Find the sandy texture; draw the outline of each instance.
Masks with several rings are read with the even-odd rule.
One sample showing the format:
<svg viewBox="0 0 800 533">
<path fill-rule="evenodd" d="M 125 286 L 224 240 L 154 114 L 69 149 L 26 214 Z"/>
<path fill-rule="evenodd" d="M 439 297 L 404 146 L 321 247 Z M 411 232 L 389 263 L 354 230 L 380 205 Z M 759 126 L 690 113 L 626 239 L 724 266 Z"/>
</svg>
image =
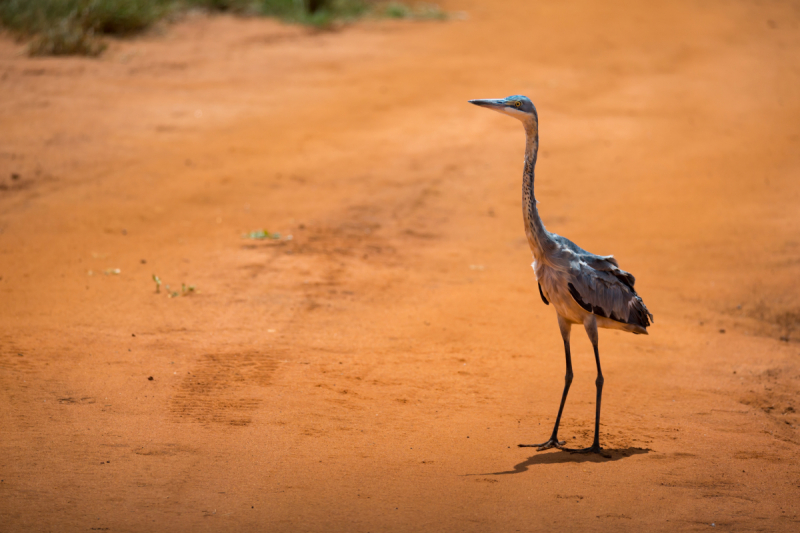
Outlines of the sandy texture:
<svg viewBox="0 0 800 533">
<path fill-rule="evenodd" d="M 800 288 L 800 9 L 788 2 L 557 2 L 452 0 L 442 6 L 469 16 L 448 22 L 366 22 L 332 33 L 314 33 L 270 21 L 196 16 L 138 39 L 114 43 L 102 59 L 29 59 L 7 35 L 0 46 L 0 531 L 708 531 L 797 531 L 800 526 Z M 600 347 L 605 377 L 601 441 L 612 459 L 515 447 L 548 438 L 563 387 L 564 359 L 554 312 L 539 298 L 520 219 L 523 130 L 514 120 L 466 104 L 467 99 L 527 94 L 538 106 L 542 139 L 536 186 L 546 226 L 596 253 L 616 254 L 657 320 L 648 337 L 601 330 Z M 595 369 L 588 340 L 578 328 L 573 333 L 575 376 L 560 434 L 575 446 L 591 443 Z M 248 240 L 241 235 L 261 228 L 282 234 L 280 240 Z M 183 284 L 196 286 L 194 295 L 170 297 Z"/>
</svg>

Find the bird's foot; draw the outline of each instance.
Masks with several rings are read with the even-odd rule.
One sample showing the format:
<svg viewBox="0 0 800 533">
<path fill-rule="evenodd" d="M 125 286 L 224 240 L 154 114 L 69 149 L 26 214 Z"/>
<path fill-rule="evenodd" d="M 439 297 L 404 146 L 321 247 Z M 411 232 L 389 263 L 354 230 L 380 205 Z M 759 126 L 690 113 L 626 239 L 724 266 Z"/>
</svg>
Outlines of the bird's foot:
<svg viewBox="0 0 800 533">
<path fill-rule="evenodd" d="M 595 453 L 600 455 L 606 458 L 611 458 L 611 456 L 605 453 L 603 449 L 597 444 L 595 444 L 590 447 L 581 449 L 576 449 L 560 447 L 559 448 L 564 451 L 572 453 L 577 453 L 584 454 Z"/>
<path fill-rule="evenodd" d="M 518 447 L 533 447 L 537 448 L 537 451 L 543 451 L 552 448 L 561 448 L 565 443 L 565 441 L 558 441 L 557 438 L 552 438 L 545 443 L 537 444 L 519 444 Z"/>
</svg>

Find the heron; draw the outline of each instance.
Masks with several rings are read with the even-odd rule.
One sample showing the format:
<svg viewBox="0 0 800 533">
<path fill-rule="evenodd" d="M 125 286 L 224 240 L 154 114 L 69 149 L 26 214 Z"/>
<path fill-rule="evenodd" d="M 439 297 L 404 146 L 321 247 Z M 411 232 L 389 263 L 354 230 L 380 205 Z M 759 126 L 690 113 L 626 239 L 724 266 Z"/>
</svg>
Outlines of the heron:
<svg viewBox="0 0 800 533">
<path fill-rule="evenodd" d="M 634 288 L 635 280 L 633 275 L 621 269 L 613 255 L 602 256 L 593 254 L 581 248 L 568 239 L 547 231 L 538 212 L 534 191 L 534 174 L 539 144 L 538 113 L 530 99 L 521 95 L 515 95 L 502 99 L 478 99 L 468 101 L 475 105 L 500 112 L 521 121 L 527 134 L 522 189 L 524 229 L 534 259 L 532 264 L 542 301 L 555 309 L 564 346 L 566 361 L 565 383 L 555 425 L 549 440 L 539 444 L 520 444 L 519 447 L 535 447 L 539 451 L 555 448 L 575 453 L 595 453 L 603 455 L 599 439 L 599 427 L 602 393 L 604 383 L 598 347 L 598 327 L 620 330 L 637 334 L 647 334 L 653 317 Z M 594 437 L 591 447 L 579 449 L 564 448 L 565 441 L 558 441 L 558 432 L 562 414 L 573 377 L 570 342 L 572 324 L 582 324 L 592 344 L 597 371 L 596 386 L 596 407 Z"/>
</svg>

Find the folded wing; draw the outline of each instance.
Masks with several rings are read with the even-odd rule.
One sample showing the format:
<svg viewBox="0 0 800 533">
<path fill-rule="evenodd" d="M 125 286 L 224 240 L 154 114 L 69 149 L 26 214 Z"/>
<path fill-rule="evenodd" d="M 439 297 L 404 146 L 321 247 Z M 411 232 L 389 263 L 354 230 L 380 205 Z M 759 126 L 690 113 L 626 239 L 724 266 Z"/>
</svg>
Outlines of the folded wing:
<svg viewBox="0 0 800 533">
<path fill-rule="evenodd" d="M 619 269 L 613 256 L 598 256 L 585 252 L 581 255 L 573 250 L 574 258 L 570 262 L 569 291 L 577 303 L 586 310 L 594 314 L 619 322 L 647 328 L 654 318 L 634 289 L 635 278 L 629 273 Z"/>
</svg>

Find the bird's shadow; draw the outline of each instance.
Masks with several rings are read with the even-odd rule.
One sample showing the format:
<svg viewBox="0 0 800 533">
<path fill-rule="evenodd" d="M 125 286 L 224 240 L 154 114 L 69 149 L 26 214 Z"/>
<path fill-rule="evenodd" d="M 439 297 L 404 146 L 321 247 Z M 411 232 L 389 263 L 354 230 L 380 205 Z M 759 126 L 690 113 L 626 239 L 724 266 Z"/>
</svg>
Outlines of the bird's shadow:
<svg viewBox="0 0 800 533">
<path fill-rule="evenodd" d="M 648 453 L 652 450 L 646 448 L 629 447 L 622 449 L 603 449 L 605 456 L 594 454 L 582 454 L 559 450 L 552 453 L 539 453 L 528 458 L 524 461 L 513 466 L 513 470 L 497 472 L 477 474 L 467 474 L 467 476 L 480 475 L 484 476 L 489 475 L 498 475 L 517 474 L 525 472 L 531 467 L 537 465 L 569 463 L 583 463 L 587 462 L 596 463 L 602 463 L 615 461 L 635 455 Z"/>
</svg>

